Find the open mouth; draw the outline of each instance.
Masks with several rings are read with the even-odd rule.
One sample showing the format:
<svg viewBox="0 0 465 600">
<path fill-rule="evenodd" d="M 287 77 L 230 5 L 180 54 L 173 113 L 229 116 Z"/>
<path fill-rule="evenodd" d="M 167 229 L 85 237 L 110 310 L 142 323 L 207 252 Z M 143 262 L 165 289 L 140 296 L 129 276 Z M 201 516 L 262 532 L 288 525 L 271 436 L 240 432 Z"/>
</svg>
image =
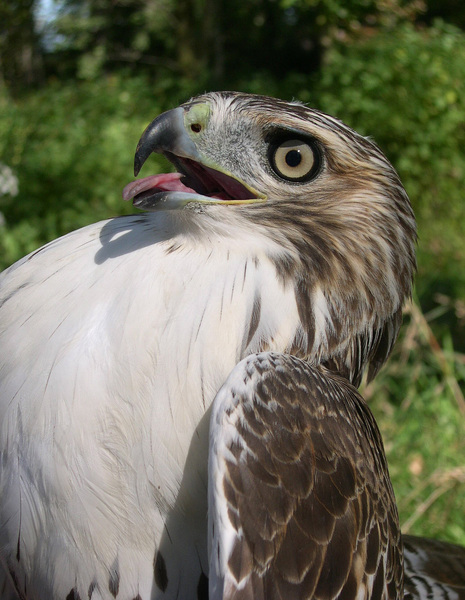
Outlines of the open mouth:
<svg viewBox="0 0 465 600">
<path fill-rule="evenodd" d="M 175 202 L 176 206 L 182 206 L 190 202 L 210 203 L 243 204 L 263 201 L 267 198 L 262 194 L 231 176 L 204 165 L 191 159 L 177 156 L 169 152 L 164 153 L 179 171 L 175 173 L 154 175 L 132 182 L 125 186 L 123 193 L 123 200 L 132 200 L 135 207 L 146 210 L 152 210 L 163 208 L 163 204 Z"/>
</svg>

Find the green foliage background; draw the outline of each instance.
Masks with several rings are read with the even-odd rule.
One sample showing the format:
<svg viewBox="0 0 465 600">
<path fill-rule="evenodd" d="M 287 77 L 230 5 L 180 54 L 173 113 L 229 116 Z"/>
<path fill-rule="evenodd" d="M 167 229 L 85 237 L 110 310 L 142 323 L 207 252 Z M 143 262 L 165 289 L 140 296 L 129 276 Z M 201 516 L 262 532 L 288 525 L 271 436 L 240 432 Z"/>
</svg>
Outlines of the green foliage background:
<svg viewBox="0 0 465 600">
<path fill-rule="evenodd" d="M 391 362 L 365 390 L 383 434 L 403 523 L 411 532 L 465 543 L 465 237 L 465 10 L 451 10 L 449 3 L 360 0 L 345 2 L 334 0 L 250 0 L 224 5 L 206 0 L 180 0 L 112 3 L 114 12 L 105 10 L 106 2 L 65 1 L 53 22 L 43 29 L 41 41 L 29 29 L 33 2 L 18 1 L 26 15 L 21 36 L 21 20 L 12 22 L 10 35 L 0 39 L 0 163 L 11 168 L 19 182 L 19 195 L 3 194 L 0 175 L 0 268 L 4 268 L 47 241 L 85 224 L 134 210 L 120 198 L 123 186 L 132 179 L 132 156 L 142 130 L 155 115 L 206 89 L 235 89 L 301 100 L 338 117 L 363 134 L 374 138 L 398 170 L 417 214 L 419 235 L 416 296 L 406 315 L 406 323 Z M 36 49 L 35 60 L 27 64 L 6 57 L 14 54 L 13 41 L 5 48 L 9 38 Z M 167 168 L 155 157 L 150 168 L 157 172 Z M 456 23 L 432 20 L 437 14 Z"/>
</svg>

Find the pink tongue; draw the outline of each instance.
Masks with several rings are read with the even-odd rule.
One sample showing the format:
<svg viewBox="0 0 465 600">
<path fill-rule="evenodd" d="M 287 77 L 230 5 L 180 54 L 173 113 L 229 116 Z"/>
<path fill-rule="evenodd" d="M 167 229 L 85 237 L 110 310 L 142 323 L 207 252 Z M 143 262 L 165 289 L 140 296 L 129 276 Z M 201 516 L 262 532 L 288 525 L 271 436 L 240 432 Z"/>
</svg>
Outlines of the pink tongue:
<svg viewBox="0 0 465 600">
<path fill-rule="evenodd" d="M 198 193 L 181 183 L 180 179 L 183 175 L 179 173 L 169 173 L 167 174 L 153 175 L 130 183 L 125 186 L 122 193 L 123 199 L 127 201 L 133 199 L 138 194 L 147 190 L 172 191 L 177 191 L 193 193 Z"/>
</svg>

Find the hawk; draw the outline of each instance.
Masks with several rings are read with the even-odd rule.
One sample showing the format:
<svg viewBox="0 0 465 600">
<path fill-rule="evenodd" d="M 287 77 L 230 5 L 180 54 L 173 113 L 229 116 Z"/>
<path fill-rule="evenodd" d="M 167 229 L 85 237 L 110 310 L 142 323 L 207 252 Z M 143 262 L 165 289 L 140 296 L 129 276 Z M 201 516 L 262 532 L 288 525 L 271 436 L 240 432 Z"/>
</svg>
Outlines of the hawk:
<svg viewBox="0 0 465 600">
<path fill-rule="evenodd" d="M 206 94 L 157 117 L 142 135 L 135 156 L 135 175 L 153 151 L 164 154 L 179 172 L 145 177 L 126 186 L 123 196 L 147 212 L 91 225 L 52 242 L 7 269 L 0 278 L 0 554 L 4 570 L 1 597 L 41 600 L 260 599 L 391 599 L 403 597 L 402 541 L 381 438 L 371 413 L 356 389 L 365 370 L 372 378 L 388 357 L 400 327 L 402 304 L 411 291 L 416 233 L 413 213 L 399 178 L 379 148 L 335 119 L 298 103 L 230 92 Z M 455 553 L 457 565 L 465 554 L 461 548 L 423 543 L 413 538 L 406 542 L 406 596 L 428 598 L 433 590 L 463 598 L 463 580 L 433 575 L 431 556 Z"/>
</svg>

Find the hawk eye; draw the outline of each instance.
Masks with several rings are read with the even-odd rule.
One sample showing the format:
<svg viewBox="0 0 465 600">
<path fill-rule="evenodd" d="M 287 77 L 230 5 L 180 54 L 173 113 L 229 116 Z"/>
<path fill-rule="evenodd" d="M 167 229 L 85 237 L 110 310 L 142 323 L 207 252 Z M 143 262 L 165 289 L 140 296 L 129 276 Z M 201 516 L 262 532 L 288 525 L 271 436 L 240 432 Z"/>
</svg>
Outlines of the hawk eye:
<svg viewBox="0 0 465 600">
<path fill-rule="evenodd" d="M 271 148 L 271 164 L 277 175 L 284 179 L 291 181 L 307 181 L 313 177 L 318 167 L 318 162 L 316 153 L 314 148 L 308 141 L 296 139 L 290 139 L 281 142 Z"/>
</svg>

